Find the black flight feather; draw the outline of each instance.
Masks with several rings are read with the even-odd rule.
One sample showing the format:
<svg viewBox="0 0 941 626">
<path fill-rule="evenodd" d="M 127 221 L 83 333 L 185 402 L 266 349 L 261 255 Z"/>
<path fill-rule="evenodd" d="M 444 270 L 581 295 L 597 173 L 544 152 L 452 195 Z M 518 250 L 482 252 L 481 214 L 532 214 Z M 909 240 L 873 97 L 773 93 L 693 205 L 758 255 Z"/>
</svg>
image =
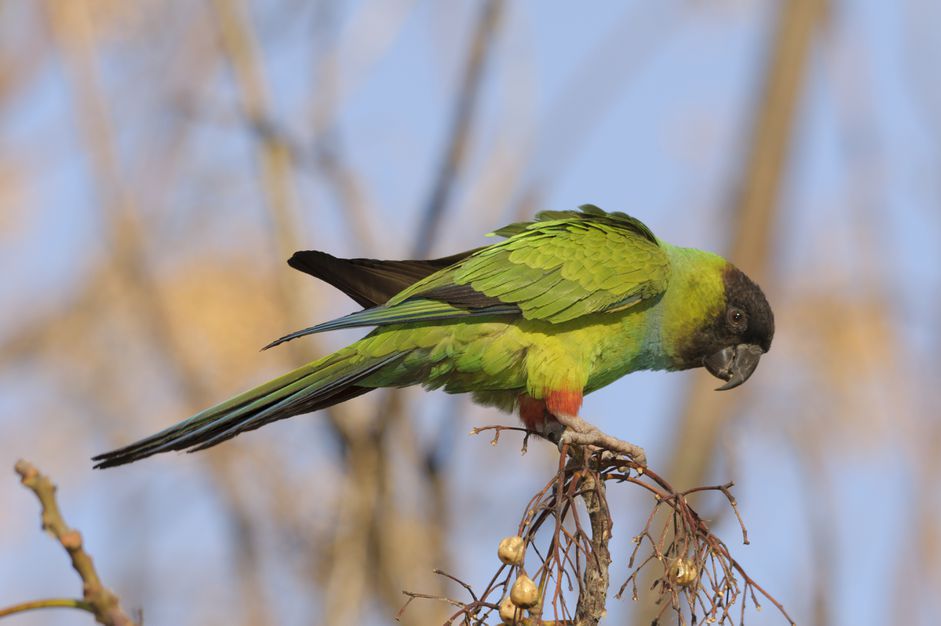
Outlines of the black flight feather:
<svg viewBox="0 0 941 626">
<path fill-rule="evenodd" d="M 288 264 L 292 267 L 322 280 L 342 291 L 366 309 L 383 304 L 399 292 L 431 274 L 463 259 L 477 250 L 470 250 L 443 258 L 427 260 L 383 260 L 363 258 L 346 259 L 338 258 L 320 251 L 298 251 L 288 260 Z"/>
</svg>

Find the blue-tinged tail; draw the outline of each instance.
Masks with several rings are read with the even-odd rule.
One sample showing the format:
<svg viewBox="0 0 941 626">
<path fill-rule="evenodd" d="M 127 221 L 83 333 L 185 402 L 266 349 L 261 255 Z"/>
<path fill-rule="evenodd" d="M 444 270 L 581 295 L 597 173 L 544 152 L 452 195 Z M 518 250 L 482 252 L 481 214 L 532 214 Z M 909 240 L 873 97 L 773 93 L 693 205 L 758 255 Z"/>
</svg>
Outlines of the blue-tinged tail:
<svg viewBox="0 0 941 626">
<path fill-rule="evenodd" d="M 97 468 L 106 468 L 133 462 L 161 452 L 184 449 L 191 452 L 208 448 L 231 438 L 245 431 L 252 430 L 274 421 L 322 409 L 370 391 L 370 387 L 356 385 L 384 366 L 404 356 L 394 353 L 383 358 L 350 362 L 357 355 L 346 349 L 334 354 L 304 366 L 201 412 L 171 427 L 125 447 L 93 457 Z"/>
</svg>

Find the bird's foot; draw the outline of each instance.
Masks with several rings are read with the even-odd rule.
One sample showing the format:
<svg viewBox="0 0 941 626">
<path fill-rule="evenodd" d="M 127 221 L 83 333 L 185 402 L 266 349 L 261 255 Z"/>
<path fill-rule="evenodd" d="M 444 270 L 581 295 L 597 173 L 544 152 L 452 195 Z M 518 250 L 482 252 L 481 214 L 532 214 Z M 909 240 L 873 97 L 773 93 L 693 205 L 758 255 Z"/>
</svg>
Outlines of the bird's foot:
<svg viewBox="0 0 941 626">
<path fill-rule="evenodd" d="M 614 454 L 627 456 L 640 466 L 646 466 L 646 455 L 644 449 L 636 445 L 609 435 L 577 416 L 556 415 L 556 419 L 566 428 L 558 440 L 559 446 L 570 444 L 585 446 L 592 446 Z"/>
</svg>

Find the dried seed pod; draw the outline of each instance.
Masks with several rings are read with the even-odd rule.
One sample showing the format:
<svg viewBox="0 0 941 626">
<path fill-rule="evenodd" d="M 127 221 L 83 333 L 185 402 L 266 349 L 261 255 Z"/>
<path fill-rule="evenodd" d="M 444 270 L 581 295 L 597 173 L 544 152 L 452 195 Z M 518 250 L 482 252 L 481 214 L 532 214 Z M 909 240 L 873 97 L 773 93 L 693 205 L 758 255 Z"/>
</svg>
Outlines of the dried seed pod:
<svg viewBox="0 0 941 626">
<path fill-rule="evenodd" d="M 676 558 L 670 564 L 667 572 L 667 576 L 672 583 L 681 586 L 688 586 L 692 584 L 697 580 L 698 574 L 695 564 L 691 560 L 683 558 Z"/>
<path fill-rule="evenodd" d="M 498 556 L 501 561 L 506 564 L 516 566 L 522 565 L 524 560 L 526 545 L 522 537 L 518 536 L 509 536 L 501 540 L 498 549 Z"/>
<path fill-rule="evenodd" d="M 517 606 L 528 609 L 536 605 L 539 600 L 539 589 L 531 578 L 524 574 L 519 574 L 511 589 L 510 596 L 513 603 Z"/>
<path fill-rule="evenodd" d="M 514 604 L 510 597 L 506 596 L 501 602 L 499 606 L 499 616 L 504 624 L 514 624 L 519 622 L 522 618 L 522 610 Z"/>
</svg>

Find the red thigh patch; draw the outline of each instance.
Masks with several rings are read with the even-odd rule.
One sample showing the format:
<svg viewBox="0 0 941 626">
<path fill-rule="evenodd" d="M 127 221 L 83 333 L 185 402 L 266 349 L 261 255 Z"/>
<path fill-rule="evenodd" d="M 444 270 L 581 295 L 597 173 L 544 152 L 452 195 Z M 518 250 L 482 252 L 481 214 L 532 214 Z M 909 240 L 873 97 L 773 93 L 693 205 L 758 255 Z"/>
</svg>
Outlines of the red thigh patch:
<svg viewBox="0 0 941 626">
<path fill-rule="evenodd" d="M 561 415 L 577 416 L 583 401 L 583 393 L 579 390 L 558 390 L 556 391 L 549 391 L 546 395 L 545 404 L 549 411 L 554 415 Z"/>
</svg>

